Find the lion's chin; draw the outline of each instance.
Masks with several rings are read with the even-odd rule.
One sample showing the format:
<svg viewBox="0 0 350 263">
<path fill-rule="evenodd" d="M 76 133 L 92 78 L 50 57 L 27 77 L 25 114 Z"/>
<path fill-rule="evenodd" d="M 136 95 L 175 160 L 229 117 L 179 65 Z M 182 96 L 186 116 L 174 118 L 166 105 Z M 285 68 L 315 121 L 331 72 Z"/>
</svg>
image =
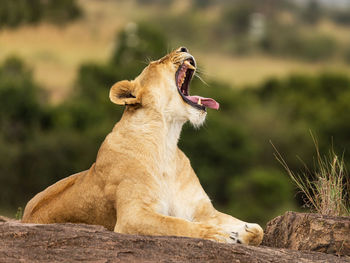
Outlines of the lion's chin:
<svg viewBox="0 0 350 263">
<path fill-rule="evenodd" d="M 204 123 L 206 118 L 207 112 L 205 111 L 200 111 L 194 108 L 193 107 L 190 111 L 189 122 L 196 128 L 197 128 L 201 127 Z"/>
</svg>

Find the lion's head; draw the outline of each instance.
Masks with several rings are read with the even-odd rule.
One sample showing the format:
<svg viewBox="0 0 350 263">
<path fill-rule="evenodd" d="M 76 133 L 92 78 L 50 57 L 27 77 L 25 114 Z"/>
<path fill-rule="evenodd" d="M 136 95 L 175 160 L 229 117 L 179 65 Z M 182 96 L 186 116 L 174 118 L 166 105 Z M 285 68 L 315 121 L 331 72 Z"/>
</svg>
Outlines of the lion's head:
<svg viewBox="0 0 350 263">
<path fill-rule="evenodd" d="M 168 120 L 190 121 L 193 125 L 198 126 L 204 122 L 206 115 L 206 108 L 218 109 L 219 105 L 216 101 L 210 98 L 205 98 L 198 96 L 191 96 L 189 93 L 189 86 L 196 69 L 196 63 L 194 58 L 185 47 L 181 47 L 160 59 L 149 64 L 135 80 L 129 81 L 126 80 L 115 83 L 110 91 L 110 98 L 112 102 L 121 105 L 128 105 L 128 108 L 133 110 L 141 108 L 149 109 L 160 113 Z"/>
</svg>

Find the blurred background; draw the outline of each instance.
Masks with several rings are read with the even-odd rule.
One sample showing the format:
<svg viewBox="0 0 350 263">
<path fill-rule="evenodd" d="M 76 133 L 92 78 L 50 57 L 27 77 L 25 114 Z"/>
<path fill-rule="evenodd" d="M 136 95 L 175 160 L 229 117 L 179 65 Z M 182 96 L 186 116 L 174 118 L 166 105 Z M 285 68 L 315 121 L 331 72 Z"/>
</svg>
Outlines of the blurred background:
<svg viewBox="0 0 350 263">
<path fill-rule="evenodd" d="M 287 210 L 302 210 L 303 198 L 274 156 L 272 142 L 294 171 L 302 170 L 305 164 L 312 168 L 314 164 L 315 148 L 309 131 L 317 137 L 321 152 L 327 154 L 331 148 L 344 157 L 345 163 L 350 164 L 350 105 L 350 0 L 344 0 L 169 0 L 1 0 L 0 9 L 0 214 L 14 217 L 18 208 L 23 208 L 28 200 L 44 188 L 69 175 L 89 168 L 94 161 L 100 144 L 121 116 L 123 109 L 109 102 L 108 93 L 112 84 L 119 80 L 135 78 L 150 60 L 157 59 L 178 46 L 186 46 L 196 58 L 200 75 L 207 84 L 195 78 L 191 86 L 191 93 L 214 98 L 222 105 L 219 111 L 209 110 L 206 124 L 198 131 L 186 124 L 179 145 L 189 157 L 206 191 L 216 207 L 241 219 L 262 224 Z"/>
</svg>

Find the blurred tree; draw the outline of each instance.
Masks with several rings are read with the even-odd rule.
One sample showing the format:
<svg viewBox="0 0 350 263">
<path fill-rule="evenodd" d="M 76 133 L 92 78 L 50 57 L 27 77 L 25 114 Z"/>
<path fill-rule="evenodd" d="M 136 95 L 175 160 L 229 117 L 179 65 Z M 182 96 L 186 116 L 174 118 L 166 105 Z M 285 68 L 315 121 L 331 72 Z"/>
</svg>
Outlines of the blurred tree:
<svg viewBox="0 0 350 263">
<path fill-rule="evenodd" d="M 132 78 L 144 68 L 145 64 L 162 56 L 167 53 L 167 41 L 163 33 L 157 28 L 151 24 L 143 23 L 135 24 L 137 23 L 130 23 L 117 35 L 117 45 L 113 53 L 112 58 L 110 63 L 115 67 L 119 67 L 120 73 L 123 78 Z"/>
<path fill-rule="evenodd" d="M 60 24 L 70 21 L 79 17 L 82 15 L 82 11 L 76 2 L 76 0 L 59 0 L 61 1 L 49 0 L 44 1 L 42 0 L 2 0 L 0 7 L 0 27 L 15 27 L 24 24 L 34 24 L 44 20 Z"/>
<path fill-rule="evenodd" d="M 143 5 L 148 5 L 150 4 L 159 5 L 157 6 L 161 5 L 168 6 L 172 4 L 173 0 L 137 0 L 137 3 Z"/>
<path fill-rule="evenodd" d="M 255 6 L 250 3 L 243 2 L 238 5 L 235 5 L 228 9 L 224 10 L 223 18 L 225 22 L 228 26 L 231 34 L 241 35 L 247 33 L 249 29 L 250 25 L 250 16 L 256 11 Z"/>
<path fill-rule="evenodd" d="M 79 89 L 79 93 L 78 95 L 96 102 L 96 100 L 100 101 L 105 105 L 109 99 L 108 96 L 109 88 L 116 82 L 123 79 L 132 79 L 141 72 L 143 68 L 147 65 L 150 60 L 159 58 L 167 53 L 167 41 L 164 35 L 154 26 L 143 23 L 139 24 L 129 23 L 122 31 L 117 34 L 116 46 L 108 63 L 101 65 L 93 63 L 83 64 L 80 68 L 77 85 Z"/>
<path fill-rule="evenodd" d="M 329 17 L 336 23 L 342 25 L 348 26 L 350 23 L 350 11 L 349 7 L 347 8 L 343 8 L 339 9 L 329 10 L 328 13 Z"/>
<path fill-rule="evenodd" d="M 23 146 L 26 142 L 32 139 L 36 130 L 40 125 L 44 112 L 40 106 L 38 99 L 38 86 L 33 82 L 30 70 L 17 58 L 11 57 L 6 60 L 0 69 L 0 147 L 1 151 L 0 168 L 0 185 L 4 187 L 0 192 L 0 206 L 3 207 L 5 206 L 10 207 L 23 197 L 20 191 L 21 177 L 25 171 L 21 169 L 22 165 L 19 162 Z"/>
<path fill-rule="evenodd" d="M 207 8 L 213 5 L 214 4 L 214 0 L 194 0 L 192 1 L 192 5 L 195 9 L 196 8 L 202 9 Z"/>
<path fill-rule="evenodd" d="M 49 21 L 57 24 L 61 24 L 67 22 L 67 21 L 71 21 L 81 16 L 82 15 L 82 11 L 75 0 L 62 0 L 58 1 L 52 0 L 48 0 L 50 1 L 46 1 L 46 5 L 43 5 L 44 13 L 44 18 Z"/>
<path fill-rule="evenodd" d="M 323 11 L 319 1 L 315 0 L 309 0 L 305 7 L 301 10 L 301 18 L 306 22 L 310 24 L 316 24 L 320 20 L 323 15 L 322 13 Z"/>
<path fill-rule="evenodd" d="M 29 69 L 25 67 L 20 59 L 13 57 L 9 57 L 4 63 L 0 71 L 0 121 L 0 128 L 3 139 L 10 142 L 26 140 L 32 136 L 33 129 L 40 125 L 40 121 L 42 114 L 38 99 L 38 86 L 33 82 L 31 73 Z"/>
<path fill-rule="evenodd" d="M 70 174 L 88 168 L 95 158 L 97 150 L 96 145 L 101 142 L 99 129 L 106 128 L 102 125 L 92 126 L 101 116 L 96 117 L 96 113 L 90 109 L 86 109 L 87 105 L 80 106 L 74 102 L 74 106 L 64 105 L 56 107 L 52 107 L 43 103 L 45 94 L 33 80 L 31 72 L 18 58 L 8 58 L 0 68 L 0 184 L 1 188 L 0 195 L 0 209 L 15 209 L 19 206 L 23 206 L 28 199 L 49 185 Z"/>
</svg>

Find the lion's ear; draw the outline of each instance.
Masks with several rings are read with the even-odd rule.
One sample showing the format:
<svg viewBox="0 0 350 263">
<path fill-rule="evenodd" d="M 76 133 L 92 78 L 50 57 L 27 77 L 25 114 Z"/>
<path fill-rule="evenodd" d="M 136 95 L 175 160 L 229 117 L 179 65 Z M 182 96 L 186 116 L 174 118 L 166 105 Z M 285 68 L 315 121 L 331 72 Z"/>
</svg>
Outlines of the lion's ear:
<svg viewBox="0 0 350 263">
<path fill-rule="evenodd" d="M 118 82 L 111 87 L 109 95 L 111 101 L 116 104 L 121 105 L 127 105 L 138 104 L 140 103 L 140 99 L 135 92 L 135 84 L 129 81 L 125 80 Z"/>
</svg>

